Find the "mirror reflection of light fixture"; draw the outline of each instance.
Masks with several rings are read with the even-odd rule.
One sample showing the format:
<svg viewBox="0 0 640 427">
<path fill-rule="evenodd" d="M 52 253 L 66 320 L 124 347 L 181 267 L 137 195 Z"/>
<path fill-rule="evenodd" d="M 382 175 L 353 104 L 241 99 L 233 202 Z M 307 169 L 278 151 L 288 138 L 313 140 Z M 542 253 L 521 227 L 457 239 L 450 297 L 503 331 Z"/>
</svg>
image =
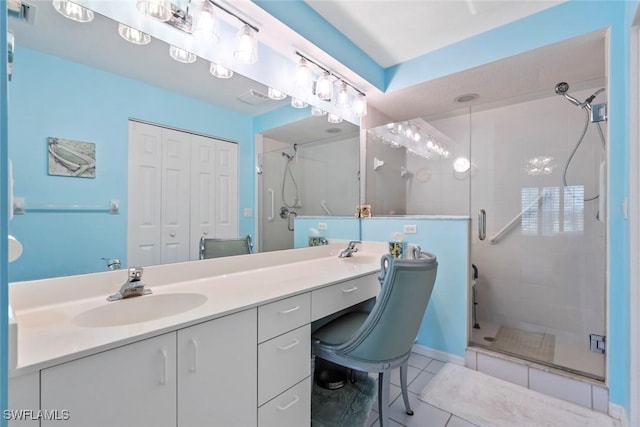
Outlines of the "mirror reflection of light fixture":
<svg viewBox="0 0 640 427">
<path fill-rule="evenodd" d="M 121 37 L 131 43 L 139 45 L 145 45 L 151 43 L 151 37 L 147 34 L 136 29 L 123 24 L 119 22 L 118 28 L 118 32 Z"/>
<path fill-rule="evenodd" d="M 292 97 L 291 100 L 291 105 L 293 108 L 297 108 L 302 109 L 300 108 L 305 108 L 309 105 L 305 102 L 297 98 Z"/>
<path fill-rule="evenodd" d="M 326 100 L 330 100 L 333 96 L 333 84 L 331 81 L 329 72 L 325 71 L 316 81 L 316 95 L 319 99 Z"/>
<path fill-rule="evenodd" d="M 287 94 L 277 89 L 270 87 L 268 89 L 268 96 L 270 99 L 277 100 L 282 100 L 286 98 Z"/>
<path fill-rule="evenodd" d="M 245 24 L 239 31 L 236 36 L 236 45 L 234 53 L 234 57 L 239 61 L 246 64 L 253 64 L 257 62 L 258 56 L 257 33 L 252 27 L 247 24 Z"/>
<path fill-rule="evenodd" d="M 214 76 L 218 78 L 225 79 L 231 78 L 234 74 L 232 70 L 230 70 L 223 66 L 212 62 L 210 65 L 210 73 Z"/>
<path fill-rule="evenodd" d="M 94 12 L 88 9 L 70 1 L 66 0 L 53 0 L 53 6 L 56 11 L 67 18 L 80 23 L 85 23 L 93 21 L 94 17 Z"/>
<path fill-rule="evenodd" d="M 459 157 L 454 160 L 453 165 L 455 172 L 460 173 L 464 173 L 470 170 L 471 164 L 469 160 L 465 157 Z"/>
<path fill-rule="evenodd" d="M 343 120 L 341 117 L 335 114 L 329 113 L 327 119 L 329 123 L 337 124 L 342 122 Z"/>
<path fill-rule="evenodd" d="M 336 108 L 346 109 L 351 107 L 351 103 L 346 83 L 342 82 L 336 98 Z"/>
<path fill-rule="evenodd" d="M 172 16 L 172 12 L 171 5 L 170 1 L 166 0 L 137 0 L 137 6 L 138 10 L 146 15 L 163 22 L 169 21 Z"/>
<path fill-rule="evenodd" d="M 208 0 L 203 0 L 200 8 L 196 12 L 194 25 L 192 33 L 196 39 L 208 44 L 216 44 L 220 39 L 216 14 L 212 3 Z"/>
<path fill-rule="evenodd" d="M 196 61 L 197 57 L 196 55 L 190 52 L 170 44 L 170 56 L 175 60 L 182 63 L 188 63 L 186 64 L 192 63 Z"/>
<path fill-rule="evenodd" d="M 367 102 L 365 97 L 363 93 L 358 93 L 353 102 L 353 107 L 352 105 L 353 112 L 356 117 L 363 117 L 367 115 Z"/>
<path fill-rule="evenodd" d="M 312 106 L 311 109 L 311 115 L 314 116 L 318 117 L 323 116 L 327 114 L 327 112 L 318 107 L 314 106 Z"/>
</svg>

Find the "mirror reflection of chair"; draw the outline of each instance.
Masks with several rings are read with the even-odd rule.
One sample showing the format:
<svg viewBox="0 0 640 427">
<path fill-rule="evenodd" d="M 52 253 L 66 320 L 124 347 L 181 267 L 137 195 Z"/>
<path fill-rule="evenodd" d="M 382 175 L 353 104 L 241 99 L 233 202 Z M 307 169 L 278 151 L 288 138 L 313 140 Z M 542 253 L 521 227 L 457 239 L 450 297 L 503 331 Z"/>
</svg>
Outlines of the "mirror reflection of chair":
<svg viewBox="0 0 640 427">
<path fill-rule="evenodd" d="M 358 312 L 350 312 L 339 317 L 323 326 L 314 333 L 312 338 L 313 352 L 317 357 L 357 371 L 378 372 L 378 403 L 380 426 L 387 426 L 389 422 L 389 398 L 390 374 L 394 368 L 399 367 L 402 393 L 407 414 L 413 415 L 408 399 L 407 382 L 408 360 L 434 286 L 437 270 L 437 261 L 434 255 L 419 251 L 416 259 L 396 259 L 388 255 L 382 256 L 381 291 L 370 313 Z"/>
<path fill-rule="evenodd" d="M 246 235 L 248 236 L 237 238 L 211 238 L 201 237 L 199 249 L 199 259 L 206 259 L 230 256 L 248 254 L 252 253 L 252 249 L 253 247 L 251 235 Z"/>
</svg>

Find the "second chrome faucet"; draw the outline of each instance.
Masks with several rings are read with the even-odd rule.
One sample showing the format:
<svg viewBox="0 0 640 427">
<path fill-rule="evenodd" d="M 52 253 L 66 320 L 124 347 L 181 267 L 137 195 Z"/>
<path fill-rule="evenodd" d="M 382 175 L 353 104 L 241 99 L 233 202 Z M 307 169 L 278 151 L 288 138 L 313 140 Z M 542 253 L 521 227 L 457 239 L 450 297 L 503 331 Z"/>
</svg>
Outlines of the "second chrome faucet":
<svg viewBox="0 0 640 427">
<path fill-rule="evenodd" d="M 107 301 L 114 301 L 153 293 L 152 290 L 144 288 L 145 284 L 142 280 L 143 268 L 141 267 L 130 267 L 128 270 L 128 279 L 121 287 L 119 291 L 114 294 L 107 297 Z"/>
</svg>

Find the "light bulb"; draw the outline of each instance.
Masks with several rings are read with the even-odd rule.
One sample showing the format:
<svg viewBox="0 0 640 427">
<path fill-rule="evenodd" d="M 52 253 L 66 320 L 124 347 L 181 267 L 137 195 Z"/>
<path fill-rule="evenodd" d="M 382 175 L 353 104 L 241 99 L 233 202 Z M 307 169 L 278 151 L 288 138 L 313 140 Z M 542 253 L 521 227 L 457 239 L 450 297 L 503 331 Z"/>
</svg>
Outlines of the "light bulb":
<svg viewBox="0 0 640 427">
<path fill-rule="evenodd" d="M 182 63 L 192 63 L 196 61 L 197 57 L 196 55 L 183 49 L 179 48 L 175 46 L 171 45 L 170 48 L 170 56 L 175 60 Z"/>
<path fill-rule="evenodd" d="M 210 73 L 217 78 L 226 79 L 233 77 L 234 72 L 221 65 L 213 63 L 211 63 L 210 66 Z"/>
<path fill-rule="evenodd" d="M 121 23 L 119 23 L 118 30 L 120 36 L 124 39 L 134 44 L 145 45 L 150 43 L 151 39 L 150 35 L 128 26 Z"/>
<path fill-rule="evenodd" d="M 311 115 L 314 116 L 318 117 L 327 114 L 326 111 L 325 111 L 318 107 L 314 106 L 312 106 L 311 111 Z"/>
<path fill-rule="evenodd" d="M 291 106 L 294 108 L 305 108 L 309 105 L 307 103 L 297 98 L 293 98 L 292 96 L 291 101 Z"/>
<path fill-rule="evenodd" d="M 268 90 L 268 96 L 270 99 L 277 100 L 282 100 L 286 98 L 287 94 L 279 90 L 269 87 Z"/>
<path fill-rule="evenodd" d="M 361 93 L 359 93 L 354 100 L 353 105 L 353 112 L 356 117 L 363 117 L 367 115 L 367 102 L 365 96 Z"/>
<path fill-rule="evenodd" d="M 311 85 L 311 72 L 308 65 L 307 61 L 303 58 L 301 58 L 296 68 L 296 81 L 297 85 L 303 88 L 309 88 Z"/>
<path fill-rule="evenodd" d="M 324 74 L 319 77 L 316 82 L 316 96 L 323 100 L 330 100 L 333 96 L 333 84 L 331 81 L 329 72 L 324 72 Z"/>
<path fill-rule="evenodd" d="M 337 97 L 336 102 L 336 107 L 341 108 L 343 109 L 348 108 L 351 106 L 350 98 L 348 92 L 347 85 L 343 82 L 340 87 Z"/>
<path fill-rule="evenodd" d="M 329 113 L 327 119 L 329 123 L 337 124 L 342 122 L 343 120 L 341 117 L 335 114 Z"/>
<path fill-rule="evenodd" d="M 200 9 L 195 17 L 194 27 L 192 33 L 195 38 L 205 43 L 212 44 L 217 44 L 220 38 L 217 21 L 213 5 L 211 4 L 209 0 L 203 0 Z"/>
<path fill-rule="evenodd" d="M 169 20 L 172 16 L 172 12 L 171 5 L 170 1 L 166 0 L 137 0 L 137 7 L 139 11 L 157 20 L 165 22 Z"/>
<path fill-rule="evenodd" d="M 234 57 L 239 61 L 246 64 L 252 64 L 258 61 L 257 42 L 257 38 L 256 33 L 249 25 L 245 25 L 236 35 L 236 47 L 234 53 Z"/>
<path fill-rule="evenodd" d="M 56 11 L 67 18 L 80 23 L 85 23 L 93 21 L 94 17 L 94 12 L 68 0 L 53 0 L 53 6 Z"/>
</svg>

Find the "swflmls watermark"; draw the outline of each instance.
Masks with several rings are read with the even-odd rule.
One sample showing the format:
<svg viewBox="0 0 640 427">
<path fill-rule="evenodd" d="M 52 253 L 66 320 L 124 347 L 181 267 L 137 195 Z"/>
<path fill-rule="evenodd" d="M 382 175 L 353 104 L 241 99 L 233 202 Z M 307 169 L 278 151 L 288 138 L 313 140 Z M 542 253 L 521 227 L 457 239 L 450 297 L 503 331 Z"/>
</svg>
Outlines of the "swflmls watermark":
<svg viewBox="0 0 640 427">
<path fill-rule="evenodd" d="M 12 410 L 8 409 L 3 411 L 3 416 L 4 420 L 13 421 L 32 421 L 36 420 L 53 421 L 66 421 L 70 419 L 70 411 L 65 409 L 61 410 L 44 410 L 22 409 Z"/>
</svg>

